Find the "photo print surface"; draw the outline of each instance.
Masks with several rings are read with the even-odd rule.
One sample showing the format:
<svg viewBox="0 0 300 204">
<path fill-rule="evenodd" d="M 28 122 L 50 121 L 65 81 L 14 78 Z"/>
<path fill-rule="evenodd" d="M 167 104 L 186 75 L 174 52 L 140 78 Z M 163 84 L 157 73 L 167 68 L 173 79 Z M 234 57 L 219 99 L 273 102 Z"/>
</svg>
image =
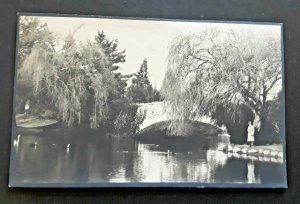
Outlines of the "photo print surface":
<svg viewBox="0 0 300 204">
<path fill-rule="evenodd" d="M 14 94 L 9 187 L 92 187 L 119 186 L 128 187 L 151 186 L 193 187 L 237 187 L 286 188 L 285 131 L 284 108 L 282 24 L 268 23 L 163 20 L 157 19 L 138 19 L 60 15 L 20 14 L 17 32 L 17 45 Z"/>
</svg>

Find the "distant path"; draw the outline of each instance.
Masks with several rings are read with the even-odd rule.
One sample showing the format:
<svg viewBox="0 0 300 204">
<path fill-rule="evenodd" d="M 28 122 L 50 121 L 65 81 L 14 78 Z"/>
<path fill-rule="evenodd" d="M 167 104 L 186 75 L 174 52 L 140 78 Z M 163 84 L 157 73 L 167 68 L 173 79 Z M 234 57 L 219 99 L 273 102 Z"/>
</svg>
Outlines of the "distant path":
<svg viewBox="0 0 300 204">
<path fill-rule="evenodd" d="M 25 116 L 24 114 L 17 114 L 16 117 L 16 121 L 17 127 L 28 128 L 39 128 L 48 126 L 53 125 L 57 123 L 58 123 L 58 121 L 53 119 L 38 118 L 38 117 L 30 115 Z"/>
</svg>

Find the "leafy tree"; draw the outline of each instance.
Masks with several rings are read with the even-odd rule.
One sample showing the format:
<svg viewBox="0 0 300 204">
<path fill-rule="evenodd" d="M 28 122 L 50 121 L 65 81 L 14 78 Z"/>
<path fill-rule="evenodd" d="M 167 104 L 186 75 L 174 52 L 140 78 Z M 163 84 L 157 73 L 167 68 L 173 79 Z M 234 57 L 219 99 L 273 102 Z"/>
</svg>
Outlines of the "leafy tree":
<svg viewBox="0 0 300 204">
<path fill-rule="evenodd" d="M 173 112 L 172 114 L 179 118 L 186 119 L 191 119 L 213 113 L 220 104 L 230 111 L 232 116 L 236 115 L 236 108 L 240 104 L 245 104 L 254 113 L 254 124 L 259 132 L 262 122 L 262 118 L 268 114 L 267 107 L 267 101 L 271 98 L 272 91 L 274 87 L 280 85 L 281 77 L 280 33 L 256 33 L 251 29 L 237 30 L 230 29 L 222 30 L 215 28 L 208 29 L 199 34 L 193 34 L 186 36 L 178 37 L 171 47 L 169 53 L 169 67 L 164 80 L 162 91 L 164 98 L 172 108 Z M 171 130 L 180 132 L 180 125 L 174 124 L 170 127 Z"/>
<path fill-rule="evenodd" d="M 19 66 L 21 66 L 25 59 L 30 54 L 32 50 L 35 45 L 39 44 L 39 46 L 46 50 L 50 50 L 49 51 L 54 49 L 54 37 L 48 28 L 47 24 L 45 23 L 41 23 L 39 19 L 37 17 L 29 16 L 22 16 L 20 17 L 19 36 L 19 42 L 18 46 L 19 50 L 18 49 L 19 61 Z"/>
<path fill-rule="evenodd" d="M 21 16 L 19 20 L 18 45 L 18 63 L 16 66 L 16 76 L 18 80 L 15 88 L 18 93 L 16 96 L 16 100 L 14 101 L 14 105 L 16 113 L 24 113 L 24 106 L 27 100 L 32 98 L 32 90 L 31 83 L 25 80 L 20 77 L 20 69 L 23 65 L 25 60 L 31 53 L 33 49 L 37 45 L 50 52 L 54 51 L 55 38 L 48 28 L 47 24 L 41 22 L 37 17 L 29 16 Z"/>
<path fill-rule="evenodd" d="M 281 117 L 283 113 L 282 110 L 284 109 L 283 106 L 284 105 L 283 100 L 283 94 L 281 90 L 276 97 L 272 100 L 267 101 L 266 108 L 266 109 L 269 114 L 264 117 L 263 120 L 263 124 L 265 124 L 261 127 L 261 131 L 258 133 L 263 137 L 258 137 L 256 143 L 260 144 L 273 143 L 282 143 L 283 138 L 281 137 L 284 135 L 283 118 Z"/>
<path fill-rule="evenodd" d="M 151 92 L 150 94 L 149 101 L 150 102 L 157 101 L 161 101 L 162 100 L 159 90 L 158 91 L 156 87 L 154 87 Z"/>
<path fill-rule="evenodd" d="M 22 61 L 19 72 L 20 76 L 17 81 L 17 86 L 22 88 L 24 83 L 29 85 L 29 93 L 32 106 L 32 114 L 54 116 L 69 126 L 88 124 L 91 128 L 106 127 L 124 132 L 126 129 L 130 132 L 135 132 L 142 119 L 136 111 L 136 107 L 130 106 L 124 94 L 124 90 L 126 86 L 126 77 L 117 72 L 121 63 L 125 62 L 125 50 L 121 52 L 117 52 L 117 40 L 109 41 L 103 32 L 97 34 L 95 42 L 90 41 L 78 44 L 74 38 L 74 34 L 80 27 L 66 37 L 60 50 L 55 49 L 55 40 L 48 28 L 46 24 L 42 24 L 36 17 L 23 17 L 20 22 L 20 36 L 19 61 Z"/>
<path fill-rule="evenodd" d="M 142 124 L 146 116 L 146 113 L 140 110 L 138 110 L 138 106 L 136 105 L 131 105 L 129 106 L 123 107 L 119 112 L 118 116 L 114 121 L 114 130 L 119 133 L 129 133 L 134 134 L 138 132 L 139 130 L 140 125 Z"/>
<path fill-rule="evenodd" d="M 148 75 L 148 68 L 147 61 L 148 60 L 144 59 L 139 71 L 135 74 L 134 75 L 132 79 L 132 83 L 130 87 L 128 87 L 127 94 L 128 97 L 131 101 L 139 103 L 143 103 L 147 102 L 158 101 L 160 97 L 159 96 L 159 91 L 152 87 L 152 86 L 149 80 Z"/>
<path fill-rule="evenodd" d="M 125 55 L 126 50 L 120 51 L 118 51 L 118 43 L 117 39 L 112 40 L 108 39 L 108 38 L 104 32 L 104 31 L 99 32 L 99 30 L 95 38 L 95 39 L 97 43 L 104 52 L 106 55 L 110 66 L 109 66 L 111 71 L 118 71 L 120 68 L 120 64 L 124 63 L 126 60 L 126 53 Z M 127 84 L 126 82 L 129 76 L 122 75 L 122 74 L 118 72 L 114 72 L 115 76 L 115 77 L 118 81 L 119 86 L 118 87 L 118 91 L 119 95 L 124 95 L 124 91 Z"/>
<path fill-rule="evenodd" d="M 111 72 L 110 65 L 105 53 L 93 41 L 78 45 L 71 34 L 66 37 L 62 50 L 59 52 L 54 51 L 49 51 L 39 44 L 35 44 L 31 53 L 24 62 L 21 68 L 20 73 L 22 77 L 32 84 L 33 90 L 33 94 L 38 98 L 49 98 L 48 102 L 57 113 L 58 117 L 65 123 L 70 126 L 84 122 L 88 122 L 91 127 L 95 128 L 105 121 L 108 114 L 109 104 L 108 104 L 110 96 L 115 92 L 117 83 L 113 73 Z"/>
<path fill-rule="evenodd" d="M 125 54 L 126 50 L 124 50 L 120 52 L 118 50 L 118 42 L 116 39 L 112 40 L 109 40 L 105 34 L 104 31 L 100 31 L 102 32 L 98 32 L 96 37 L 95 38 L 96 42 L 99 44 L 104 51 L 108 59 L 111 64 L 110 68 L 112 72 L 113 71 L 120 69 L 120 68 L 119 64 L 125 62 L 125 58 L 126 56 Z"/>
</svg>

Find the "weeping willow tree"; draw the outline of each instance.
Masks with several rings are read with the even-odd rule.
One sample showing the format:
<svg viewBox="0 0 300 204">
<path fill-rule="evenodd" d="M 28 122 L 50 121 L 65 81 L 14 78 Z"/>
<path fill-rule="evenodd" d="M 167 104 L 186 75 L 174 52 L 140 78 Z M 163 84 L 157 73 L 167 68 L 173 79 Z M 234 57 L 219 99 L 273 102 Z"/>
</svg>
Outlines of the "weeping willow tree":
<svg viewBox="0 0 300 204">
<path fill-rule="evenodd" d="M 33 89 L 33 93 L 36 98 L 47 98 L 46 104 L 51 105 L 53 109 L 57 112 L 57 117 L 70 126 L 88 121 L 92 128 L 98 127 L 105 120 L 108 113 L 108 98 L 114 93 L 117 82 L 113 74 L 110 70 L 110 64 L 103 50 L 94 42 L 89 42 L 78 45 L 71 34 L 66 37 L 63 47 L 60 51 L 45 49 L 40 43 L 36 43 L 33 48 L 30 55 L 26 59 L 22 65 L 20 70 L 20 74 L 22 78 L 32 85 Z"/>
<path fill-rule="evenodd" d="M 18 51 L 19 59 L 19 66 L 16 68 L 20 68 L 20 67 L 26 58 L 28 56 L 29 56 L 35 44 L 37 44 L 47 50 L 52 50 L 54 46 L 54 37 L 50 30 L 49 29 L 46 23 L 42 23 L 37 17 L 31 16 L 20 16 L 19 37 L 19 53 Z"/>
<path fill-rule="evenodd" d="M 225 28 L 227 29 L 214 27 L 205 30 L 198 34 L 192 34 L 185 36 L 179 36 L 174 42 L 170 48 L 168 58 L 168 69 L 163 82 L 162 93 L 168 106 L 172 110 L 170 113 L 172 118 L 180 118 L 172 123 L 169 128 L 173 134 L 181 134 L 185 131 L 185 127 L 184 121 L 190 119 L 196 119 L 205 115 L 209 115 L 214 112 L 220 104 L 227 109 L 233 117 L 237 114 L 237 110 L 240 104 L 244 104 L 249 107 L 255 116 L 254 121 L 255 126 L 259 131 L 262 124 L 262 118 L 268 114 L 266 108 L 267 101 L 279 92 L 281 88 L 281 72 L 280 31 L 279 27 L 263 30 L 259 28 L 252 29 L 244 27 L 241 29 Z"/>
</svg>

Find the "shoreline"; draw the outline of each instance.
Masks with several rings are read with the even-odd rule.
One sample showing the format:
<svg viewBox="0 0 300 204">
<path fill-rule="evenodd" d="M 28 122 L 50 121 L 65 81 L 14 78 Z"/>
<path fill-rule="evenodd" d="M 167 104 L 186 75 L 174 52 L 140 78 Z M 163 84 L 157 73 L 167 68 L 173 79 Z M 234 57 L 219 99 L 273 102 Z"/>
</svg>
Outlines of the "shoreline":
<svg viewBox="0 0 300 204">
<path fill-rule="evenodd" d="M 229 144 L 222 149 L 223 152 L 229 153 L 233 153 L 238 155 L 242 155 L 256 157 L 268 157 L 272 158 L 283 159 L 283 150 L 282 145 L 275 144 L 271 145 L 251 146 L 247 145 Z"/>
</svg>

